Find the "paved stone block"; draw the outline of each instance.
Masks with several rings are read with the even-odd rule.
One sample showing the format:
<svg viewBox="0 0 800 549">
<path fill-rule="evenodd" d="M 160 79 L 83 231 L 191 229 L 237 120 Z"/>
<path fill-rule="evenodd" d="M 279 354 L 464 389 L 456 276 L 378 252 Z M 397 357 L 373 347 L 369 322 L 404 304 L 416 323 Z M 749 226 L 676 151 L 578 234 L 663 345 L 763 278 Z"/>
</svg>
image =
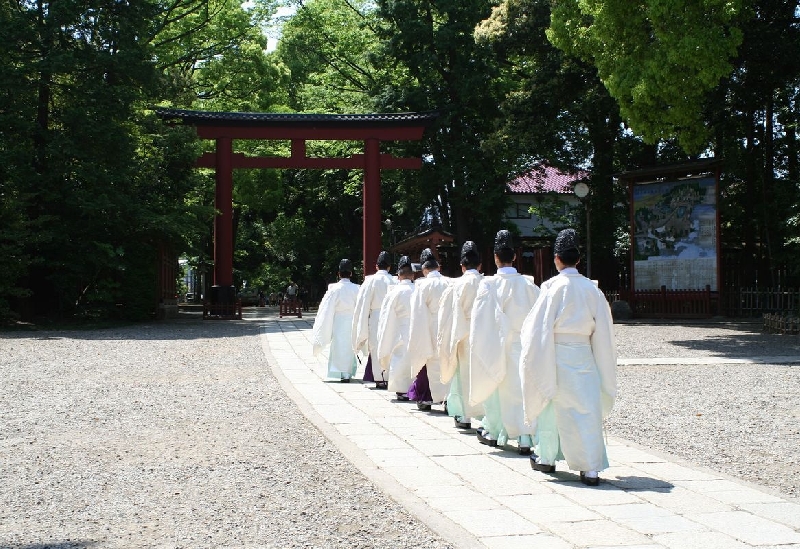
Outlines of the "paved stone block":
<svg viewBox="0 0 800 549">
<path fill-rule="evenodd" d="M 736 539 L 753 545 L 784 544 L 800 544 L 800 534 L 787 526 L 741 511 L 691 515 L 691 519 L 700 523 L 711 529 L 724 533 Z"/>
<path fill-rule="evenodd" d="M 594 506 L 590 508 L 607 518 L 614 520 L 637 518 L 644 518 L 665 517 L 672 516 L 671 512 L 655 505 L 650 503 L 632 503 L 634 504 L 606 505 Z"/>
<path fill-rule="evenodd" d="M 411 450 L 408 444 L 399 439 L 395 436 L 384 432 L 383 434 L 351 435 L 348 438 L 358 446 L 366 451 L 373 450 Z"/>
<path fill-rule="evenodd" d="M 684 517 L 675 515 L 669 515 L 667 516 L 655 516 L 635 518 L 623 518 L 615 519 L 615 521 L 632 529 L 647 535 L 675 532 L 688 533 L 692 532 L 707 531 L 708 528 Z"/>
<path fill-rule="evenodd" d="M 535 535 L 507 536 L 483 537 L 479 540 L 490 549 L 572 549 L 572 545 L 559 538 L 544 533 Z"/>
<path fill-rule="evenodd" d="M 424 498 L 424 501 L 433 508 L 440 512 L 444 512 L 459 511 L 459 512 L 489 510 L 501 509 L 502 507 L 498 502 L 491 498 L 477 492 L 473 492 L 473 494 L 468 496 L 450 497 L 440 497 Z"/>
<path fill-rule="evenodd" d="M 527 519 L 544 528 L 554 522 L 573 522 L 603 519 L 601 515 L 583 506 L 578 505 L 561 495 L 552 493 L 531 494 L 506 496 L 497 496 L 496 499 L 505 506 Z"/>
<path fill-rule="evenodd" d="M 692 513 L 700 513 L 732 511 L 733 507 L 720 501 L 692 491 L 680 487 L 676 487 L 670 490 L 658 491 L 641 491 L 636 493 L 637 496 L 653 504 L 677 514 L 684 515 Z"/>
<path fill-rule="evenodd" d="M 433 457 L 446 456 L 464 456 L 476 454 L 477 450 L 469 445 L 457 440 L 451 439 L 443 439 L 440 437 L 437 439 L 413 439 L 408 442 L 425 455 Z"/>
<path fill-rule="evenodd" d="M 548 524 L 548 530 L 576 547 L 598 547 L 602 546 L 617 547 L 625 547 L 636 544 L 643 545 L 651 544 L 651 540 L 647 536 L 609 520 L 594 520 L 596 521 L 568 522 L 560 522 Z"/>
<path fill-rule="evenodd" d="M 694 532 L 690 533 L 680 532 L 669 533 L 654 535 L 652 540 L 671 549 L 748 549 L 752 547 L 737 540 L 725 534 L 717 532 Z"/>
<path fill-rule="evenodd" d="M 800 530 L 800 504 L 783 501 L 772 503 L 756 503 L 739 505 L 740 509 L 745 510 L 766 519 L 784 524 L 796 530 Z"/>
<path fill-rule="evenodd" d="M 467 511 L 452 511 L 443 513 L 449 518 L 479 538 L 489 536 L 509 536 L 538 534 L 541 530 L 535 524 L 506 509 L 491 509 L 487 510 Z"/>
</svg>

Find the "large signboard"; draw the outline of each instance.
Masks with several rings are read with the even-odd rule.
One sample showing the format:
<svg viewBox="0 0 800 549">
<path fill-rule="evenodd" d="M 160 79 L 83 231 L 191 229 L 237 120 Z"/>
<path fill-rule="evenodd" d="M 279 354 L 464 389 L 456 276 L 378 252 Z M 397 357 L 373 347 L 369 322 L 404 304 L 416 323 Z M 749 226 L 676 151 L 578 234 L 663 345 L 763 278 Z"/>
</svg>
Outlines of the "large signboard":
<svg viewBox="0 0 800 549">
<path fill-rule="evenodd" d="M 707 177 L 664 182 L 657 182 L 633 185 L 634 273 L 635 286 L 637 290 L 666 288 L 672 290 L 686 289 L 691 290 L 705 289 L 708 284 L 713 292 L 718 290 L 718 269 L 717 244 L 718 238 L 716 177 Z"/>
</svg>

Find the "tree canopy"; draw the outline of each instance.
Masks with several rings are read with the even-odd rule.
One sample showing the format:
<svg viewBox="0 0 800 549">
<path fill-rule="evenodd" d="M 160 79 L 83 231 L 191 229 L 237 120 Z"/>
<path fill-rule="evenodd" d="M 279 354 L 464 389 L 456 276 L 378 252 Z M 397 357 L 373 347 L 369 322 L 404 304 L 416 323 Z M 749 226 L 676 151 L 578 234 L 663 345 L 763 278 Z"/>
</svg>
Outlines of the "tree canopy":
<svg viewBox="0 0 800 549">
<path fill-rule="evenodd" d="M 742 282 L 785 283 L 800 272 L 800 176 L 797 139 L 800 68 L 799 3 L 776 0 L 639 0 L 467 0 L 453 3 L 434 0 L 256 0 L 243 4 L 238 0 L 14 0 L 0 4 L 0 251 L 0 316 L 83 318 L 108 317 L 147 318 L 152 314 L 155 256 L 165 246 L 185 256 L 195 268 L 207 268 L 212 258 L 214 173 L 192 167 L 205 146 L 190 128 L 166 126 L 152 113 L 155 105 L 203 110 L 340 113 L 438 111 L 441 115 L 421 143 L 386 144 L 384 152 L 425 158 L 422 171 L 383 172 L 382 214 L 393 223 L 383 234 L 385 244 L 436 216 L 459 242 L 469 238 L 487 246 L 496 230 L 505 227 L 506 181 L 541 163 L 590 172 L 592 192 L 584 203 L 593 244 L 591 261 L 608 273 L 602 287 L 619 285 L 615 267 L 626 263 L 627 195 L 614 178 L 621 171 L 715 155 L 724 161 L 721 195 L 723 253 L 740 261 Z M 340 257 L 360 258 L 361 172 L 340 170 L 236 170 L 234 183 L 235 283 L 277 290 L 292 280 L 323 289 Z M 288 154 L 288 142 L 235 142 L 235 151 L 258 156 Z M 340 157 L 362 152 L 360 143 L 312 142 L 308 153 Z M 267 34 L 279 7 L 294 7 L 284 18 L 276 50 L 268 50 Z"/>
</svg>

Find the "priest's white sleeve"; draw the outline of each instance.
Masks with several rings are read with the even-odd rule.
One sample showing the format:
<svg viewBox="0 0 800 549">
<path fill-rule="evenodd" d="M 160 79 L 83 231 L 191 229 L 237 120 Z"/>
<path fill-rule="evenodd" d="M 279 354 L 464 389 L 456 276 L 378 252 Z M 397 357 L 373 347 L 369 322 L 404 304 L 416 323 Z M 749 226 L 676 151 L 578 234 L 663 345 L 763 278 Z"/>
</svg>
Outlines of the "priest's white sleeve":
<svg viewBox="0 0 800 549">
<path fill-rule="evenodd" d="M 558 307 L 554 306 L 552 295 L 541 295 L 524 321 L 520 335 L 522 347 L 519 365 L 523 399 L 523 410 L 526 423 L 533 424 L 547 404 L 556 395 L 557 383 L 554 328 L 555 317 Z"/>
<path fill-rule="evenodd" d="M 608 303 L 603 295 L 599 292 L 595 314 L 595 330 L 591 337 L 592 350 L 600 377 L 602 394 L 601 394 L 603 417 L 607 417 L 613 407 L 617 392 L 616 372 L 617 356 L 616 345 L 613 326 L 613 320 Z"/>
<path fill-rule="evenodd" d="M 454 297 L 455 293 L 454 287 L 450 286 L 445 291 L 440 299 L 438 314 L 438 323 L 437 346 L 440 364 L 440 381 L 445 384 L 449 383 L 454 375 L 457 367 L 457 356 L 456 352 L 457 342 L 453 342 L 453 328 L 455 313 L 455 301 Z"/>
<path fill-rule="evenodd" d="M 504 378 L 506 373 L 505 354 L 503 347 L 504 335 L 509 331 L 509 324 L 506 317 L 499 308 L 495 286 L 488 281 L 484 281 L 480 286 L 472 310 L 472 320 L 469 333 L 470 351 L 470 388 L 469 401 L 470 405 L 476 405 L 485 401 L 494 391 Z"/>
<path fill-rule="evenodd" d="M 428 292 L 422 287 L 417 287 L 412 294 L 410 314 L 410 324 L 407 351 L 412 376 L 416 376 L 422 368 L 430 359 L 435 357 L 435 351 L 431 336 L 431 324 L 430 320 L 431 314 L 426 302 Z"/>
<path fill-rule="evenodd" d="M 331 291 L 331 285 L 319 305 L 317 314 L 315 318 L 312 330 L 312 348 L 314 356 L 319 355 L 323 349 L 331 343 L 333 336 L 333 331 L 335 311 L 335 303 L 334 292 Z"/>
<path fill-rule="evenodd" d="M 352 345 L 354 353 L 363 352 L 364 355 L 368 355 L 370 303 L 371 301 L 372 283 L 370 277 L 367 277 L 364 282 L 359 288 L 356 300 L 356 304 L 353 315 L 352 331 L 351 335 L 352 341 Z"/>
<path fill-rule="evenodd" d="M 390 290 L 382 302 L 379 319 L 378 328 L 378 343 L 377 356 L 381 369 L 388 373 L 392 353 L 396 344 L 396 335 L 398 327 L 397 322 L 397 317 L 394 311 L 394 302 L 397 298 L 398 292 Z"/>
</svg>

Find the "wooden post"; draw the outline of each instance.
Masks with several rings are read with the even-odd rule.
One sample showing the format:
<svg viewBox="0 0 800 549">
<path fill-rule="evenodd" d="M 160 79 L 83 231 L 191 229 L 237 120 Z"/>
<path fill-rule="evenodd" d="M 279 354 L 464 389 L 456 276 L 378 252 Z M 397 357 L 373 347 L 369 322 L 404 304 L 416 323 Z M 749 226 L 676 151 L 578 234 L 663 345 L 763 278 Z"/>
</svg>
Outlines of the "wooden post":
<svg viewBox="0 0 800 549">
<path fill-rule="evenodd" d="M 380 141 L 376 139 L 366 139 L 365 144 L 365 155 L 363 201 L 363 237 L 362 242 L 364 275 L 375 274 L 375 262 L 381 250 L 381 212 L 380 189 Z"/>
</svg>

